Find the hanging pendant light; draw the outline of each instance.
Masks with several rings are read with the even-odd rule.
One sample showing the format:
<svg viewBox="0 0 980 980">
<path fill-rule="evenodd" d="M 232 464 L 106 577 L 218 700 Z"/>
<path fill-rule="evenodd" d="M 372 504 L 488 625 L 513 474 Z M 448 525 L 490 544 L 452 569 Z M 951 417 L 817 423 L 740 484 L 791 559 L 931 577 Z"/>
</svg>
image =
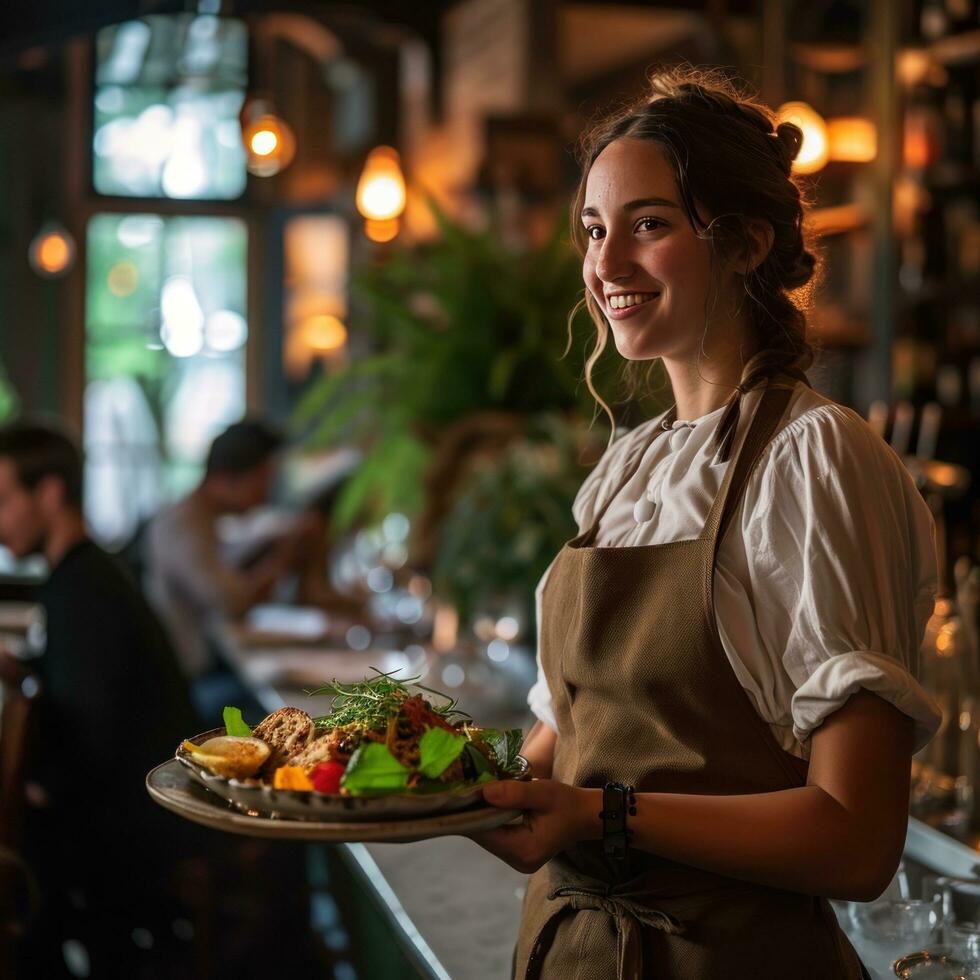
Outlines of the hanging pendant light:
<svg viewBox="0 0 980 980">
<path fill-rule="evenodd" d="M 252 99 L 244 108 L 242 114 L 242 134 L 247 156 L 246 165 L 249 172 L 256 176 L 265 177 L 273 176 L 289 165 L 295 155 L 295 140 L 291 127 L 275 111 L 272 102 L 267 99 Z"/>
<path fill-rule="evenodd" d="M 374 242 L 385 242 L 392 240 L 398 233 L 399 217 L 404 211 L 406 203 L 406 187 L 398 152 L 390 146 L 378 146 L 368 156 L 358 183 L 356 193 L 356 207 L 365 220 L 365 232 Z"/>
<path fill-rule="evenodd" d="M 826 165 L 829 158 L 829 145 L 826 122 L 811 106 L 804 102 L 787 102 L 777 110 L 778 121 L 792 122 L 803 131 L 803 142 L 798 155 L 793 164 L 793 170 L 798 173 L 807 174 L 817 172 Z"/>
<path fill-rule="evenodd" d="M 74 265 L 77 250 L 73 236 L 58 222 L 49 222 L 41 228 L 30 244 L 28 254 L 30 264 L 36 273 L 42 277 L 54 279 L 64 277 Z"/>
</svg>

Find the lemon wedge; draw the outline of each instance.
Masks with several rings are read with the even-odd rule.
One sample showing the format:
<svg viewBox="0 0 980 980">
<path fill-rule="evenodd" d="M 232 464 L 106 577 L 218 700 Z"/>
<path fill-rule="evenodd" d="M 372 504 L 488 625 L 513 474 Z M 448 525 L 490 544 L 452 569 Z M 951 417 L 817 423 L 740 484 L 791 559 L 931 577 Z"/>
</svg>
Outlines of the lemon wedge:
<svg viewBox="0 0 980 980">
<path fill-rule="evenodd" d="M 228 778 L 247 778 L 255 775 L 270 755 L 270 747 L 260 739 L 249 737 L 220 736 L 208 740 L 200 745 L 187 741 L 183 741 L 183 748 L 193 756 L 194 761 L 216 775 Z"/>
</svg>

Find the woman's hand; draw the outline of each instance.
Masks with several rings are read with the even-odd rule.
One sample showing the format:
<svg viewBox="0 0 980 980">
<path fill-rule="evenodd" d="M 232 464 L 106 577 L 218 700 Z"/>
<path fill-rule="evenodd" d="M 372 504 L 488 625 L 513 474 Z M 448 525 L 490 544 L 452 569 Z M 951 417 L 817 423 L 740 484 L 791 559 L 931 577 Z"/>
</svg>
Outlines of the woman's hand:
<svg viewBox="0 0 980 980">
<path fill-rule="evenodd" d="M 574 787 L 551 779 L 536 779 L 529 781 L 506 780 L 489 784 L 483 789 L 484 799 L 494 807 L 525 810 L 522 823 L 507 824 L 495 829 L 470 836 L 474 841 L 522 873 L 532 874 L 557 853 L 581 841 L 601 838 L 601 821 L 598 814 L 602 807 L 600 790 Z"/>
</svg>

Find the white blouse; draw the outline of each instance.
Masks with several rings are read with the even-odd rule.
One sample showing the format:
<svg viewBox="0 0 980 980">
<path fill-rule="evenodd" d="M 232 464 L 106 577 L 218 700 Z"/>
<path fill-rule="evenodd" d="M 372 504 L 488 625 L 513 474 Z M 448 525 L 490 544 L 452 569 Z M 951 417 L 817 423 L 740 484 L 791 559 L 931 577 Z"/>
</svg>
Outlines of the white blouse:
<svg viewBox="0 0 980 980">
<path fill-rule="evenodd" d="M 714 606 L 721 643 L 739 681 L 783 748 L 802 758 L 809 758 L 808 737 L 861 687 L 874 692 L 914 720 L 916 751 L 932 737 L 941 722 L 941 711 L 917 680 L 920 644 L 934 605 L 937 577 L 934 519 L 898 455 L 852 410 L 839 405 L 798 384 L 782 422 L 751 475 L 742 500 L 719 547 L 714 579 Z M 700 533 L 728 464 L 713 461 L 711 439 L 724 407 L 689 423 L 675 423 L 675 431 L 654 439 L 661 415 L 622 435 L 608 448 L 579 490 L 572 508 L 581 532 L 589 528 L 607 498 L 640 453 L 641 466 L 616 497 L 599 524 L 598 547 L 641 546 L 695 538 Z M 548 684 L 541 667 L 539 631 L 538 677 L 527 698 L 534 714 L 557 731 Z M 743 439 L 761 393 L 757 390 L 743 396 L 737 439 Z M 550 566 L 536 588 L 537 622 L 541 622 L 541 597 Z"/>
</svg>

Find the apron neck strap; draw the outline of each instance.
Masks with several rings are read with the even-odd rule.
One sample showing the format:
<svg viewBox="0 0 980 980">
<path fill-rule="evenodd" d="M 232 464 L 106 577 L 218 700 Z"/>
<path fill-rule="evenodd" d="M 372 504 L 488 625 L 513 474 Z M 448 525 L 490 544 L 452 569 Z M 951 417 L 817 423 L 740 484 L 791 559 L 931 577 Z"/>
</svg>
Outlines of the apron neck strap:
<svg viewBox="0 0 980 980">
<path fill-rule="evenodd" d="M 713 541 L 716 554 L 719 543 L 723 538 L 744 494 L 751 473 L 762 452 L 770 441 L 788 405 L 796 385 L 795 380 L 770 381 L 764 389 L 746 434 L 737 453 L 728 464 L 725 474 L 699 538 Z"/>
</svg>

